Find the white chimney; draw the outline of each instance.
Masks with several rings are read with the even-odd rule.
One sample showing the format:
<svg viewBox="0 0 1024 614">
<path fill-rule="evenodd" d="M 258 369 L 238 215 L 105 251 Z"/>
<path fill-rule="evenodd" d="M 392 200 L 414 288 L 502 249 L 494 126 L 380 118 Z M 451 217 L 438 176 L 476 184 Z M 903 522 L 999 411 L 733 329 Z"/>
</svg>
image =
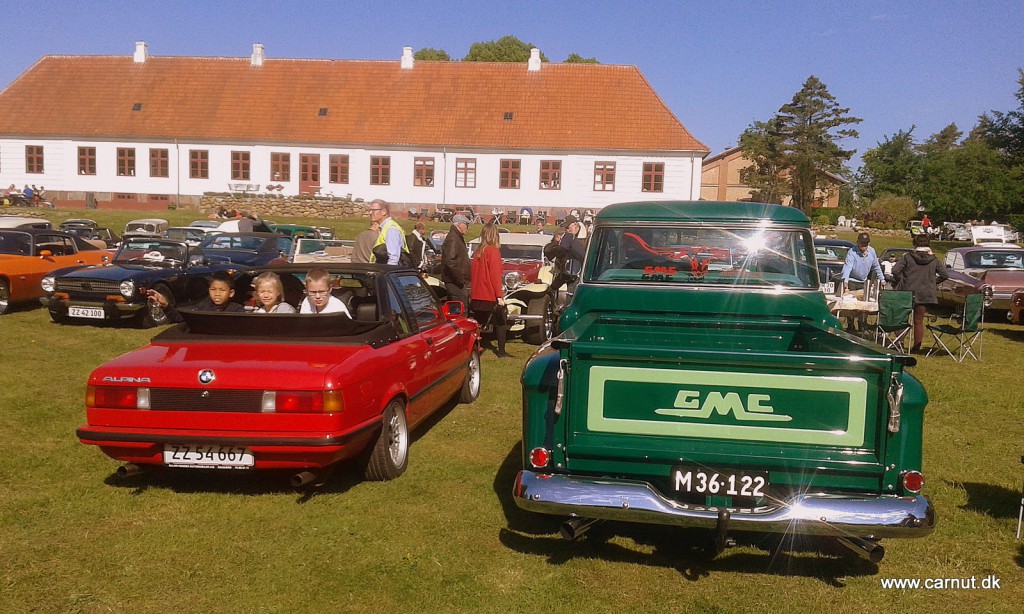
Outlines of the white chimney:
<svg viewBox="0 0 1024 614">
<path fill-rule="evenodd" d="M 144 41 L 137 41 L 134 54 L 134 63 L 145 63 L 148 58 L 148 44 Z"/>
<path fill-rule="evenodd" d="M 538 48 L 531 48 L 531 54 L 528 63 L 528 71 L 532 72 L 536 72 L 540 70 L 541 66 L 540 51 Z"/>
<path fill-rule="evenodd" d="M 255 67 L 259 67 L 263 65 L 264 59 L 264 45 L 259 43 L 253 44 L 253 49 L 251 57 L 251 66 Z"/>
<path fill-rule="evenodd" d="M 401 69 L 405 70 L 409 70 L 413 68 L 414 62 L 413 51 L 412 47 L 407 46 L 403 48 L 403 53 L 401 59 Z"/>
</svg>

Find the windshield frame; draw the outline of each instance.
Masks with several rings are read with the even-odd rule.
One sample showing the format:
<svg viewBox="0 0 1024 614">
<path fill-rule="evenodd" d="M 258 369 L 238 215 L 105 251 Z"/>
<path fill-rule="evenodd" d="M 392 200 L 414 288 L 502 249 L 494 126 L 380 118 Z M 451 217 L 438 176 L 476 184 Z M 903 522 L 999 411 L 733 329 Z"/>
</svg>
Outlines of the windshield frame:
<svg viewBox="0 0 1024 614">
<path fill-rule="evenodd" d="M 748 289 L 819 291 L 820 286 L 812 234 L 806 226 L 774 224 L 755 220 L 749 222 L 708 224 L 697 222 L 670 224 L 646 222 L 603 224 L 596 227 L 590 240 L 584 265 L 582 283 L 599 285 L 616 284 L 635 286 L 663 285 L 720 288 L 739 286 Z M 605 267 L 600 264 L 607 258 L 616 259 Z M 756 246 L 752 255 L 744 245 Z M 780 249 L 772 249 L 771 244 L 777 245 Z"/>
</svg>

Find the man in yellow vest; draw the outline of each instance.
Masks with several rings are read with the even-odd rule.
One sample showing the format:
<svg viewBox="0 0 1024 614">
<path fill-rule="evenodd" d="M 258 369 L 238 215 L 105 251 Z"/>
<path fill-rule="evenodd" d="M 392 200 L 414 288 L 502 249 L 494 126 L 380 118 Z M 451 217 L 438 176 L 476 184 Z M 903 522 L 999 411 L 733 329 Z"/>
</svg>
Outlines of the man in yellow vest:
<svg viewBox="0 0 1024 614">
<path fill-rule="evenodd" d="M 373 253 L 377 263 L 384 263 L 394 265 L 401 264 L 410 264 L 411 260 L 405 238 L 404 232 L 400 225 L 390 217 L 390 204 L 380 199 L 374 199 L 369 205 L 368 210 L 371 222 L 378 222 L 380 226 L 380 232 L 373 247 Z"/>
</svg>

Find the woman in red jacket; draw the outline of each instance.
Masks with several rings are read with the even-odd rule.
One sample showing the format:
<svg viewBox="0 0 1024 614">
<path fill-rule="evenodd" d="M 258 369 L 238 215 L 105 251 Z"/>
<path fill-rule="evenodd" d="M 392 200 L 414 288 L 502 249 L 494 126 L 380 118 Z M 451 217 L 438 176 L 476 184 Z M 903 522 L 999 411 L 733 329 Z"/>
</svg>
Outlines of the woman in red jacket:
<svg viewBox="0 0 1024 614">
<path fill-rule="evenodd" d="M 495 336 L 497 344 L 496 356 L 504 358 L 510 356 L 505 350 L 507 323 L 503 287 L 502 261 L 500 253 L 500 237 L 497 226 L 493 223 L 486 223 L 481 231 L 481 242 L 474 254 L 471 265 L 471 276 L 470 309 L 475 319 L 484 327 L 490 324 Z"/>
</svg>

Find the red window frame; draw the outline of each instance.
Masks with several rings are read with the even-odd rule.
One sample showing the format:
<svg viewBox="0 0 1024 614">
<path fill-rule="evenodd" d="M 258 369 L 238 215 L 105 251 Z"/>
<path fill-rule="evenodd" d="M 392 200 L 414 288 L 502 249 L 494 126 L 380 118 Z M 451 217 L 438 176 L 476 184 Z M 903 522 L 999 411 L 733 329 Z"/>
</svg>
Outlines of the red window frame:
<svg viewBox="0 0 1024 614">
<path fill-rule="evenodd" d="M 120 147 L 116 149 L 117 163 L 117 176 L 135 176 L 136 172 L 136 167 L 135 148 Z"/>
<path fill-rule="evenodd" d="M 150 177 L 166 178 L 169 177 L 169 149 L 150 149 Z"/>
<path fill-rule="evenodd" d="M 420 187 L 432 187 L 434 184 L 434 177 L 435 161 L 433 157 L 414 157 L 414 170 L 413 185 Z"/>
<path fill-rule="evenodd" d="M 664 172 L 665 164 L 662 162 L 643 162 L 642 183 L 641 188 L 642 192 L 664 192 Z"/>
<path fill-rule="evenodd" d="M 78 175 L 96 175 L 96 147 L 78 147 Z"/>
<path fill-rule="evenodd" d="M 502 159 L 500 162 L 499 188 L 504 189 L 519 189 L 521 176 L 521 160 L 517 159 Z"/>
<path fill-rule="evenodd" d="M 390 156 L 371 156 L 370 163 L 370 185 L 390 185 Z"/>
<path fill-rule="evenodd" d="M 251 175 L 250 171 L 251 167 L 250 160 L 251 162 L 250 152 L 246 151 L 231 151 L 231 176 L 232 180 L 237 180 L 246 181 L 250 180 Z"/>
<path fill-rule="evenodd" d="M 348 154 L 331 154 L 329 157 L 329 183 L 345 184 L 349 184 L 350 158 Z"/>
<path fill-rule="evenodd" d="M 615 191 L 615 181 L 616 163 L 613 161 L 596 161 L 594 169 L 594 191 Z"/>
<path fill-rule="evenodd" d="M 25 145 L 25 170 L 26 174 L 44 174 L 44 148 L 40 145 Z"/>
<path fill-rule="evenodd" d="M 190 164 L 190 178 L 195 179 L 209 179 L 209 154 L 208 150 L 189 150 Z"/>
<path fill-rule="evenodd" d="M 477 158 L 457 158 L 455 169 L 455 187 L 466 188 L 476 188 L 476 182 Z"/>
<path fill-rule="evenodd" d="M 275 182 L 286 182 L 290 181 L 290 154 L 286 152 L 271 152 L 271 156 L 270 175 L 269 180 Z"/>
<path fill-rule="evenodd" d="M 561 170 L 561 160 L 541 160 L 540 164 L 539 189 L 544 190 L 560 190 Z"/>
</svg>

